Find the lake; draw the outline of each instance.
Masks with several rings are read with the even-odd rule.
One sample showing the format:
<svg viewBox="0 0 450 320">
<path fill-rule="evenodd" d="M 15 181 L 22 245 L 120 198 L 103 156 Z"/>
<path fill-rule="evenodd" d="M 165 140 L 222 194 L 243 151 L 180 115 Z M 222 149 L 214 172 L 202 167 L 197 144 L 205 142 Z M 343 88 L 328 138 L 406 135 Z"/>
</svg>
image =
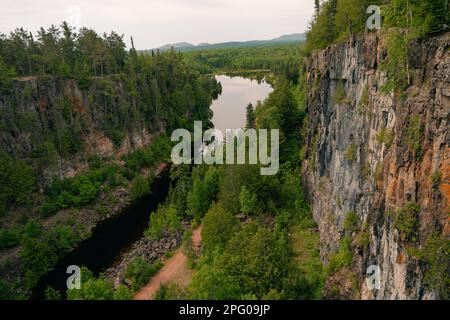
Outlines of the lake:
<svg viewBox="0 0 450 320">
<path fill-rule="evenodd" d="M 260 82 L 241 77 L 231 77 L 223 75 L 219 75 L 215 77 L 222 85 L 222 93 L 217 100 L 215 100 L 211 106 L 211 109 L 214 113 L 212 121 L 216 129 L 221 130 L 224 134 L 226 129 L 230 129 L 245 128 L 246 118 L 246 108 L 249 103 L 252 103 L 255 107 L 258 101 L 264 101 L 273 90 L 273 88 L 264 80 Z"/>
</svg>

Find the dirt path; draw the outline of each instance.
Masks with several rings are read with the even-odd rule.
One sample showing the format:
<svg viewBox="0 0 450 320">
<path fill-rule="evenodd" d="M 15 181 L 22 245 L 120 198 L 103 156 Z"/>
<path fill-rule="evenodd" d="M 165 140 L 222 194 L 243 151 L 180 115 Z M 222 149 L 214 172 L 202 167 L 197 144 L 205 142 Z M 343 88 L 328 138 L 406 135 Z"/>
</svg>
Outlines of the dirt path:
<svg viewBox="0 0 450 320">
<path fill-rule="evenodd" d="M 179 248 L 172 257 L 165 261 L 164 265 L 157 275 L 154 276 L 147 285 L 140 290 L 135 296 L 135 300 L 152 300 L 154 295 L 158 290 L 162 283 L 174 282 L 182 287 L 186 287 L 193 275 L 193 270 L 189 269 L 187 265 L 187 258 L 182 249 L 183 248 Z M 201 234 L 202 226 L 193 231 L 192 238 L 194 248 L 199 248 L 201 243 Z"/>
</svg>

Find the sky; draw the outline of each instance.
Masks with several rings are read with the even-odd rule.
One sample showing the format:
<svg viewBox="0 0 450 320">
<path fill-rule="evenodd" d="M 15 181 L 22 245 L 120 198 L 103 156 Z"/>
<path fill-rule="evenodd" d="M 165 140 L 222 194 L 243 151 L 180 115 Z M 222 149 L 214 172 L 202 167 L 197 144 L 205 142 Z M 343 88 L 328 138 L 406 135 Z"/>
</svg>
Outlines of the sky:
<svg viewBox="0 0 450 320">
<path fill-rule="evenodd" d="M 8 33 L 19 26 L 34 32 L 42 26 L 46 27 L 66 21 L 76 26 L 86 26 L 101 33 L 113 30 L 120 34 L 124 34 L 127 45 L 132 35 L 137 49 L 147 49 L 159 47 L 168 43 L 189 42 L 194 44 L 203 43 L 214 43 L 230 41 L 260 40 L 271 39 L 286 34 L 305 32 L 312 15 L 314 4 L 314 0 L 38 0 L 0 0 L 0 33 Z"/>
</svg>

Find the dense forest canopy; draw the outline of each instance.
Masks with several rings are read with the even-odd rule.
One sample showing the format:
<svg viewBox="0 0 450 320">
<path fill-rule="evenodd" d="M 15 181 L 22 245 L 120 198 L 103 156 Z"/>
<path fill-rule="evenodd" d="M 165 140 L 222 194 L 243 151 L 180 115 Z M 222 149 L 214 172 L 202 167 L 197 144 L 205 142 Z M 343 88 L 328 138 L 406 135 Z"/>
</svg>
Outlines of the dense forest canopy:
<svg viewBox="0 0 450 320">
<path fill-rule="evenodd" d="M 325 0 L 323 1 L 315 0 L 315 12 L 307 36 L 307 51 L 324 48 L 332 43 L 345 40 L 352 36 L 356 36 L 368 31 L 366 25 L 366 21 L 372 13 L 367 13 L 367 8 L 371 5 L 377 5 L 381 7 L 382 23 L 382 28 L 408 28 L 415 37 L 422 37 L 432 35 L 448 29 L 450 24 L 450 10 L 448 1 L 444 0 L 378 0 L 374 1 L 364 0 Z"/>
</svg>

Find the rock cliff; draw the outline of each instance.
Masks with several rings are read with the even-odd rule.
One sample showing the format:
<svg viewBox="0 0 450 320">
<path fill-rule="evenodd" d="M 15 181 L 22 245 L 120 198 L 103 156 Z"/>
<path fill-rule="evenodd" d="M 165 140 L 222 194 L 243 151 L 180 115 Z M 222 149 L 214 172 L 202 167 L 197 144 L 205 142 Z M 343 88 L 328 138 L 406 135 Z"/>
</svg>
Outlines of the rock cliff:
<svg viewBox="0 0 450 320">
<path fill-rule="evenodd" d="M 445 290 L 431 285 L 425 274 L 434 267 L 411 252 L 423 250 L 433 234 L 448 240 L 450 229 L 450 155 L 448 126 L 450 111 L 450 33 L 409 44 L 408 57 L 409 85 L 403 94 L 383 94 L 382 86 L 386 83 L 387 76 L 380 66 L 387 54 L 384 35 L 377 33 L 331 46 L 326 49 L 314 52 L 307 62 L 306 70 L 309 93 L 307 107 L 308 114 L 306 159 L 303 166 L 303 179 L 313 205 L 314 217 L 319 226 L 321 241 L 321 252 L 324 263 L 328 264 L 333 253 L 337 252 L 344 236 L 350 236 L 353 256 L 350 265 L 329 276 L 326 286 L 327 295 L 332 295 L 337 289 L 339 297 L 370 299 L 427 299 L 442 298 Z M 369 290 L 365 281 L 367 268 L 372 265 L 380 267 L 380 289 Z M 357 229 L 348 231 L 345 227 L 346 217 L 352 213 L 358 214 Z M 400 225 L 403 211 L 413 222 L 408 235 Z M 448 272 L 448 251 L 439 253 L 444 272 Z M 413 203 L 419 206 L 416 216 L 404 208 Z M 408 238 L 411 232 L 417 236 Z"/>
</svg>

